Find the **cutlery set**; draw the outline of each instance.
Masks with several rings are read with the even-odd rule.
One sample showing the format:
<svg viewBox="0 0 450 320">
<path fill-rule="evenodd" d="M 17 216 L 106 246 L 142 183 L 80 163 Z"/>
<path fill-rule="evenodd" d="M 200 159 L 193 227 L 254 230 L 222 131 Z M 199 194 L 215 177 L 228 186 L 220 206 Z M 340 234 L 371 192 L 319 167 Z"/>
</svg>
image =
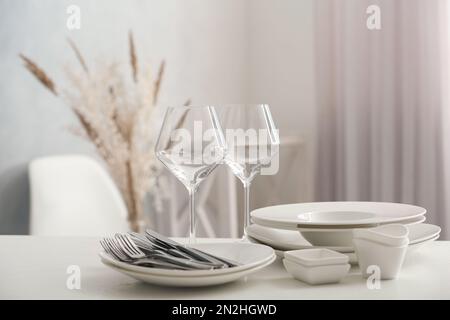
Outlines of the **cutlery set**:
<svg viewBox="0 0 450 320">
<path fill-rule="evenodd" d="M 100 242 L 106 253 L 115 259 L 119 261 L 135 265 L 157 268 L 185 270 L 208 270 L 234 267 L 239 265 L 239 263 L 223 258 L 215 256 L 197 249 L 186 247 L 151 230 L 146 230 L 145 234 L 132 233 L 124 234 L 118 233 L 113 237 L 104 238 Z"/>
</svg>

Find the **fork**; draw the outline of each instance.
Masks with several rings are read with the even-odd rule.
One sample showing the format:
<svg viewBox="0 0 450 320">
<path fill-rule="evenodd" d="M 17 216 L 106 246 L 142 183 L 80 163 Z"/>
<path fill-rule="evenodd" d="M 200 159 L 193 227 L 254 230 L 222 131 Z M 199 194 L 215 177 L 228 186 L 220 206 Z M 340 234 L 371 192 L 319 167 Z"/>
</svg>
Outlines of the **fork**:
<svg viewBox="0 0 450 320">
<path fill-rule="evenodd" d="M 162 235 L 148 228 L 145 232 L 150 241 L 154 239 L 157 241 L 166 245 L 167 246 L 187 254 L 193 258 L 198 261 L 206 261 L 216 265 L 221 265 L 224 267 L 233 267 L 241 264 L 230 259 L 222 258 L 200 250 L 182 245 L 173 240 Z"/>
<path fill-rule="evenodd" d="M 134 261 L 126 257 L 122 254 L 118 255 L 116 250 L 109 240 L 107 241 L 104 239 L 99 241 L 100 242 L 105 251 L 117 260 L 128 263 L 136 265 L 141 265 L 154 267 L 158 268 L 173 269 L 188 270 L 193 268 L 183 267 L 172 263 L 161 261 L 156 260 L 151 258 L 144 258 Z"/>
<path fill-rule="evenodd" d="M 132 259 L 138 259 L 145 258 L 146 256 L 136 245 L 131 239 L 129 235 L 128 234 L 124 234 L 116 233 L 115 238 L 125 254 L 127 255 Z"/>
<path fill-rule="evenodd" d="M 198 269 L 207 270 L 212 269 L 215 267 L 208 263 L 200 262 L 174 257 L 164 253 L 165 252 L 155 252 L 148 256 L 140 250 L 127 234 L 118 234 L 115 235 L 115 239 L 105 238 L 107 243 L 109 243 L 111 248 L 123 261 L 135 264 L 161 262 L 170 264 L 187 269 Z M 123 254 L 127 255 L 124 260 Z"/>
<path fill-rule="evenodd" d="M 153 253 L 163 251 L 161 252 L 168 253 L 175 257 L 198 261 L 218 268 L 227 267 L 229 266 L 224 263 L 219 261 L 206 258 L 202 258 L 200 259 L 198 255 L 189 254 L 184 251 L 180 250 L 177 246 L 166 243 L 152 236 L 148 235 L 147 237 L 138 233 L 132 232 L 128 233 L 132 240 L 139 248 Z"/>
</svg>

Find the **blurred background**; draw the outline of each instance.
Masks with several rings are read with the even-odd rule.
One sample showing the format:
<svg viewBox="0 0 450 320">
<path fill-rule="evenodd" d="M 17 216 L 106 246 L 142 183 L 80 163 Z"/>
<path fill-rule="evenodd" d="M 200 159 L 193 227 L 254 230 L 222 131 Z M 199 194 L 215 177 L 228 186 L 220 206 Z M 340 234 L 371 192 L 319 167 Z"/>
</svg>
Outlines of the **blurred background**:
<svg viewBox="0 0 450 320">
<path fill-rule="evenodd" d="M 281 136 L 280 169 L 277 175 L 258 177 L 253 184 L 251 196 L 252 208 L 282 203 L 339 200 L 389 201 L 416 204 L 428 209 L 428 220 L 443 227 L 441 239 L 450 236 L 450 116 L 448 96 L 449 90 L 449 3 L 445 0 L 316 0 L 128 0 L 64 1 L 48 0 L 0 1 L 0 234 L 33 234 L 33 224 L 45 224 L 48 217 L 38 209 L 44 207 L 54 211 L 75 210 L 89 224 L 96 225 L 96 210 L 115 210 L 101 204 L 81 206 L 81 202 L 108 202 L 107 197 L 69 176 L 56 186 L 52 175 L 61 177 L 71 169 L 36 176 L 30 188 L 29 161 L 55 156 L 82 154 L 95 160 L 106 172 L 108 168 L 91 142 L 74 134 L 67 128 L 77 125 L 78 119 L 66 102 L 52 95 L 25 69 L 19 53 L 31 58 L 58 84 L 70 86 L 64 69 L 78 67 L 77 57 L 66 41 L 72 39 L 89 64 L 115 61 L 124 66 L 129 64 L 129 33 L 132 29 L 136 53 L 141 63 L 148 63 L 156 72 L 161 61 L 165 61 L 164 79 L 161 84 L 158 106 L 179 105 L 190 99 L 195 105 L 233 103 L 269 103 Z M 242 187 L 226 168 L 221 168 L 199 189 L 199 236 L 239 236 L 242 232 Z M 165 172 L 165 187 L 146 198 L 144 212 L 147 224 L 169 235 L 185 235 L 187 231 L 187 193 L 175 179 Z M 371 13 L 365 12 L 371 4 L 380 7 L 381 28 L 372 30 L 366 25 Z M 80 28 L 71 29 L 66 26 L 71 4 L 80 8 Z M 47 230 L 57 229 L 59 223 L 48 223 Z M 46 184 L 52 192 L 40 193 Z"/>
</svg>

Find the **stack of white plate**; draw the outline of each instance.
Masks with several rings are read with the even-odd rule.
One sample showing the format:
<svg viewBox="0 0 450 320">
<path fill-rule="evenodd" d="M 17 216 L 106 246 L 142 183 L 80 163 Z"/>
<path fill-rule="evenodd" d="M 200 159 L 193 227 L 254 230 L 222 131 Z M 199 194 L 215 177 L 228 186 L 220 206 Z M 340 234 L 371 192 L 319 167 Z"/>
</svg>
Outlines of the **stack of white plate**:
<svg viewBox="0 0 450 320">
<path fill-rule="evenodd" d="M 428 242 L 436 240 L 440 233 L 440 228 L 434 225 L 424 224 L 426 209 L 416 206 L 406 204 L 375 202 L 315 202 L 273 206 L 254 210 L 251 215 L 254 224 L 248 227 L 246 231 L 249 238 L 261 243 L 268 245 L 279 251 L 293 250 L 311 248 L 326 248 L 340 252 L 349 254 L 351 261 L 355 263 L 354 251 L 352 241 L 352 231 L 356 228 L 369 228 L 384 224 L 397 223 L 406 225 L 409 229 L 410 250 L 414 249 Z"/>
<path fill-rule="evenodd" d="M 113 258 L 105 252 L 100 252 L 101 259 L 104 264 L 113 269 L 141 281 L 153 284 L 165 286 L 186 287 L 195 287 L 215 285 L 221 284 L 233 281 L 255 272 L 269 265 L 275 260 L 276 256 L 272 248 L 264 245 L 240 242 L 235 242 L 231 243 L 212 243 L 198 244 L 191 246 L 208 253 L 238 262 L 239 266 L 229 268 L 208 270 L 177 270 L 154 268 L 133 265 L 119 261 Z"/>
</svg>

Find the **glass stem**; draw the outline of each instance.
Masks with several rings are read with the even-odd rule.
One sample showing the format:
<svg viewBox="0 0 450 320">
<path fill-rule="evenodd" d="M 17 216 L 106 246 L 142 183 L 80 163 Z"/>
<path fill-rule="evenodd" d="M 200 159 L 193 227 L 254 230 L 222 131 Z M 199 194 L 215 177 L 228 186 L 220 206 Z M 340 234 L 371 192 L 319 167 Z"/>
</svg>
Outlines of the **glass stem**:
<svg viewBox="0 0 450 320">
<path fill-rule="evenodd" d="M 196 243 L 196 227 L 195 206 L 195 194 L 196 190 L 195 188 L 191 188 L 190 190 L 189 188 L 189 209 L 190 213 L 189 226 L 189 244 L 193 244 Z"/>
<path fill-rule="evenodd" d="M 247 182 L 243 184 L 244 190 L 244 239 L 246 236 L 246 230 L 248 226 L 249 226 L 251 222 L 250 219 L 250 187 L 251 183 L 249 182 Z"/>
</svg>

